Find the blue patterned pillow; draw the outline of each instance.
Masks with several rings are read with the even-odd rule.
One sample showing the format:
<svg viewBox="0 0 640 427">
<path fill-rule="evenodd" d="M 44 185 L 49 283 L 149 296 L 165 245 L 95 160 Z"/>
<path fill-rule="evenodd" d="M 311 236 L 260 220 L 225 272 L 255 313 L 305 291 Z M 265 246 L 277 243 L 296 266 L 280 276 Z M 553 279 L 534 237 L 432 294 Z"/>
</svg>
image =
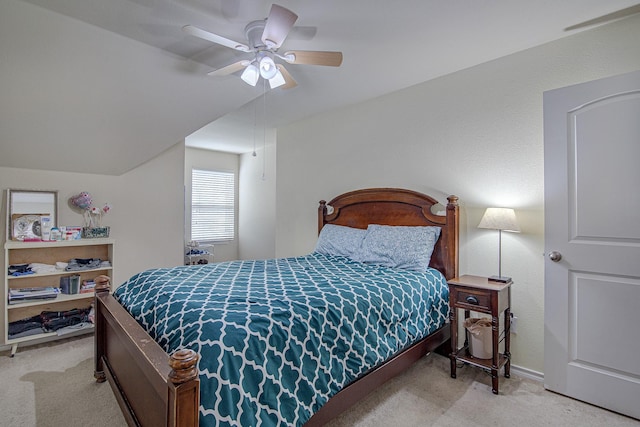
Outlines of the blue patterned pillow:
<svg viewBox="0 0 640 427">
<path fill-rule="evenodd" d="M 334 255 L 348 257 L 354 259 L 354 255 L 360 251 L 361 245 L 367 231 L 368 230 L 330 224 L 325 224 L 320 233 L 315 250 L 317 252 L 326 255 Z"/>
<path fill-rule="evenodd" d="M 440 235 L 441 227 L 429 226 L 389 226 L 370 224 L 362 244 L 362 249 L 354 259 L 358 261 L 389 267 L 421 271 L 426 271 L 435 245 Z"/>
</svg>

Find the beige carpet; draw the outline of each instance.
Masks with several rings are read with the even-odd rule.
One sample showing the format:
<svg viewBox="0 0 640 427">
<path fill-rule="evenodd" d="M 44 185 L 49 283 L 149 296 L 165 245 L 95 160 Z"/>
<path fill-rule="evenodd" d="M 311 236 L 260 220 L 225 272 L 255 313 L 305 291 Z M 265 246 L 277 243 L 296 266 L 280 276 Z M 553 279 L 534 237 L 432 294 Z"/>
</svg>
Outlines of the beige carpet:
<svg viewBox="0 0 640 427">
<path fill-rule="evenodd" d="M 127 426 L 108 384 L 97 384 L 93 377 L 93 335 L 86 335 L 78 338 L 70 338 L 30 347 L 19 347 L 17 353 L 13 358 L 9 358 L 9 352 L 0 353 L 0 422 L 0 426 L 22 427 L 33 426 L 41 427 L 84 426 L 98 427 Z"/>
<path fill-rule="evenodd" d="M 329 424 L 330 427 L 357 426 L 361 427 L 458 426 L 621 426 L 639 427 L 640 422 L 632 419 L 545 391 L 540 383 L 515 377 L 500 380 L 500 396 L 491 394 L 489 376 L 476 368 L 466 367 L 459 369 L 457 379 L 450 378 L 448 359 L 437 355 L 431 355 L 424 358 L 405 374 L 389 382 L 358 405 Z M 22 427 L 105 426 L 117 427 L 126 425 L 108 384 L 96 384 L 93 378 L 93 336 L 84 336 L 31 347 L 20 348 L 14 358 L 8 358 L 8 352 L 0 353 L 0 426 Z"/>
<path fill-rule="evenodd" d="M 496 396 L 491 391 L 491 376 L 481 370 L 468 366 L 458 368 L 456 380 L 450 377 L 449 359 L 436 355 L 429 355 L 417 363 L 408 372 L 386 384 L 347 413 L 343 414 L 331 423 L 331 427 L 356 426 L 360 427 L 389 426 L 399 427 L 422 426 L 463 427 L 480 426 L 486 427 L 507 426 L 519 427 L 528 426 L 567 426 L 584 427 L 597 426 L 620 427 L 624 426 L 639 427 L 640 422 L 545 390 L 541 383 L 512 375 L 508 380 L 501 376 L 499 387 L 500 395 Z"/>
</svg>

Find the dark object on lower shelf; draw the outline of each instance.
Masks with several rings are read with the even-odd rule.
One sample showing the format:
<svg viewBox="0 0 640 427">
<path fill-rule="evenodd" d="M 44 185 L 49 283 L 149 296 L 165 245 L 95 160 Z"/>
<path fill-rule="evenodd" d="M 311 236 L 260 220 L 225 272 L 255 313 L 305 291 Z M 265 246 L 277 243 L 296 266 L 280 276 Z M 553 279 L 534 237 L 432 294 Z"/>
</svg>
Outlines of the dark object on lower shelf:
<svg viewBox="0 0 640 427">
<path fill-rule="evenodd" d="M 43 332 L 43 326 L 41 317 L 38 315 L 35 316 L 18 320 L 13 322 L 9 322 L 8 327 L 8 338 L 11 339 L 41 333 Z"/>
<path fill-rule="evenodd" d="M 66 311 L 43 311 L 40 315 L 42 320 L 42 324 L 46 331 L 55 331 L 64 327 L 69 326 L 88 321 L 88 316 L 90 311 L 90 307 L 86 308 L 80 309 L 74 309 Z"/>
</svg>

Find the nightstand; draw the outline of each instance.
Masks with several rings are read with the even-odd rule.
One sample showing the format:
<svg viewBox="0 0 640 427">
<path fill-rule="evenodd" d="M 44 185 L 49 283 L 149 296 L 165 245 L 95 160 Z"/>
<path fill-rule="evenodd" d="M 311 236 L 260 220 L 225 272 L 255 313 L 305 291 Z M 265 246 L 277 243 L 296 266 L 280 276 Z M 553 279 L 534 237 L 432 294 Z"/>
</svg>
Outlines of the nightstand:
<svg viewBox="0 0 640 427">
<path fill-rule="evenodd" d="M 452 353 L 450 354 L 451 368 L 451 377 L 456 379 L 456 362 L 460 361 L 476 366 L 491 372 L 492 382 L 492 393 L 498 394 L 498 380 L 499 370 L 504 366 L 504 378 L 510 378 L 510 320 L 511 298 L 511 283 L 502 283 L 490 281 L 487 277 L 465 275 L 448 280 L 449 290 L 451 340 Z M 469 318 L 471 311 L 488 314 L 491 316 L 492 340 L 492 358 L 486 359 L 474 358 L 470 352 L 468 342 L 466 338 L 463 347 L 458 349 L 458 309 L 464 309 L 464 319 Z M 500 314 L 504 314 L 504 333 L 500 333 Z M 499 353 L 499 343 L 504 340 L 504 353 Z"/>
</svg>

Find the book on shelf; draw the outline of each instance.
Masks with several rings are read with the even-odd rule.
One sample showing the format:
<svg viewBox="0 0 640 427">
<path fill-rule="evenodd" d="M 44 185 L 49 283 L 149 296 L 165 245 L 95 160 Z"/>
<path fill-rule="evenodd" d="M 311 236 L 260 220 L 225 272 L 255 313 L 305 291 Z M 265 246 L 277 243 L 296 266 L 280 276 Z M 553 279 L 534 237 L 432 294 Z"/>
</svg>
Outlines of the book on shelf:
<svg viewBox="0 0 640 427">
<path fill-rule="evenodd" d="M 93 293 L 95 289 L 95 282 L 92 280 L 84 280 L 80 288 L 80 293 Z"/>
<path fill-rule="evenodd" d="M 71 276 L 65 276 L 60 278 L 60 291 L 64 294 L 75 294 L 79 293 L 80 287 L 80 283 L 81 275 L 73 275 Z"/>
</svg>

